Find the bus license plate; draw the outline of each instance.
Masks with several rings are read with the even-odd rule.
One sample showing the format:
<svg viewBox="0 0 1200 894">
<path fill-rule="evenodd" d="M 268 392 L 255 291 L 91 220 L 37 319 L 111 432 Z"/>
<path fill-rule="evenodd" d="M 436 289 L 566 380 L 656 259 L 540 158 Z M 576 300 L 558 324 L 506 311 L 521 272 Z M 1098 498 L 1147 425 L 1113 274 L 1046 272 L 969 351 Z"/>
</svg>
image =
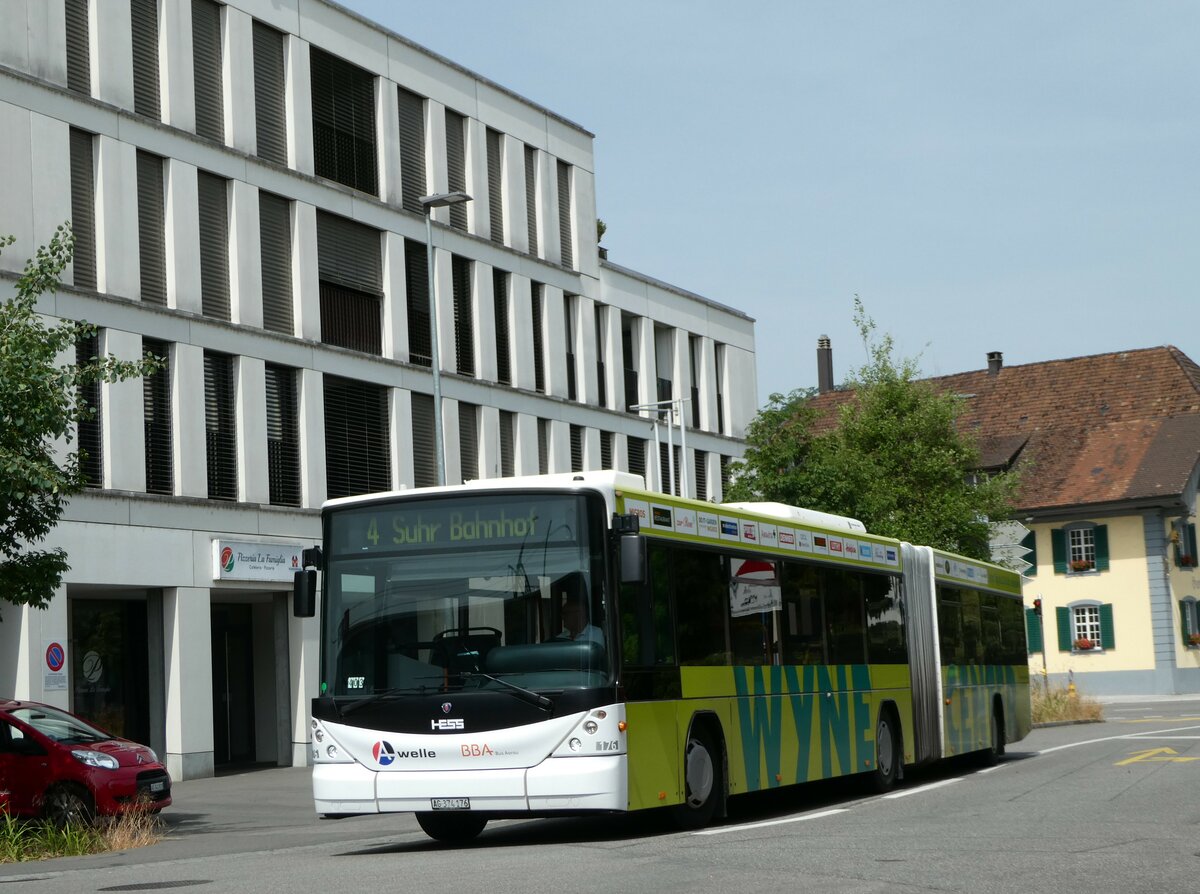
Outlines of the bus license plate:
<svg viewBox="0 0 1200 894">
<path fill-rule="evenodd" d="M 470 804 L 469 798 L 433 798 L 431 801 L 431 810 L 470 810 Z"/>
</svg>

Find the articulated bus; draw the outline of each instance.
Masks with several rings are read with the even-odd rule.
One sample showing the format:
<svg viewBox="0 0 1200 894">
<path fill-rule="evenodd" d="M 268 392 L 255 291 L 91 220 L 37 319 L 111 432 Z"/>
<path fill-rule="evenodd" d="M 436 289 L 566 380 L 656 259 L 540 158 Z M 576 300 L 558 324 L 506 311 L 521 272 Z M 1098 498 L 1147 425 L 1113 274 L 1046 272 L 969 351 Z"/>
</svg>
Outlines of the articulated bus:
<svg viewBox="0 0 1200 894">
<path fill-rule="evenodd" d="M 869 534 L 856 520 L 774 504 L 711 504 L 649 492 L 640 477 L 613 471 L 505 479 L 333 500 L 323 510 L 323 554 L 308 557 L 322 569 L 319 695 L 312 701 L 313 788 L 317 813 L 330 816 L 413 811 L 426 834 L 443 841 L 469 841 L 490 819 L 666 808 L 686 828 L 702 827 L 724 814 L 729 796 L 861 773 L 883 792 L 894 786 L 906 767 L 974 751 L 991 761 L 1030 730 L 1029 678 L 1019 576 L 1001 567 Z M 296 575 L 296 612 L 312 615 L 317 601 L 315 566 Z"/>
</svg>

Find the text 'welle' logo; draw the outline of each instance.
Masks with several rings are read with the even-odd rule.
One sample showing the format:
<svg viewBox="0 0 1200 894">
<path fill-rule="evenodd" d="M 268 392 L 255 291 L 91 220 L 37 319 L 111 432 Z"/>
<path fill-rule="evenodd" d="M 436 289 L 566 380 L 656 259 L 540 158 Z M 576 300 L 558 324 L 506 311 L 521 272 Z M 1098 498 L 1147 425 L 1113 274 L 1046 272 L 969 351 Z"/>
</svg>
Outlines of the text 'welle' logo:
<svg viewBox="0 0 1200 894">
<path fill-rule="evenodd" d="M 235 559 L 234 552 L 231 547 L 226 546 L 221 550 L 220 559 L 220 563 L 223 571 L 227 573 L 233 571 L 235 564 Z"/>
</svg>

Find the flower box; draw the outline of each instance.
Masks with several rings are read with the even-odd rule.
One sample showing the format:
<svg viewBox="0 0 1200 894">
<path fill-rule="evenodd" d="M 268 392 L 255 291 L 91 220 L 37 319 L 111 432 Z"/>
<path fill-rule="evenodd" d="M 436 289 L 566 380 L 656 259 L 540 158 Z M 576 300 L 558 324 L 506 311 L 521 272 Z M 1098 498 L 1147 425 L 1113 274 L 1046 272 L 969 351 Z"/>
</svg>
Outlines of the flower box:
<svg viewBox="0 0 1200 894">
<path fill-rule="evenodd" d="M 1200 633 L 1194 633 L 1189 635 L 1188 640 L 1190 645 L 1195 646 L 1200 646 Z"/>
<path fill-rule="evenodd" d="M 1195 567 L 1196 563 L 1196 558 L 1189 554 L 1181 554 L 1178 560 L 1178 564 L 1182 567 Z"/>
<path fill-rule="evenodd" d="M 1068 564 L 1072 572 L 1084 572 L 1092 570 L 1094 567 L 1094 562 L 1090 560 L 1073 560 Z"/>
<path fill-rule="evenodd" d="M 1076 649 L 1082 651 L 1087 651 L 1095 649 L 1095 643 L 1087 637 L 1082 637 L 1075 640 L 1074 644 Z"/>
</svg>

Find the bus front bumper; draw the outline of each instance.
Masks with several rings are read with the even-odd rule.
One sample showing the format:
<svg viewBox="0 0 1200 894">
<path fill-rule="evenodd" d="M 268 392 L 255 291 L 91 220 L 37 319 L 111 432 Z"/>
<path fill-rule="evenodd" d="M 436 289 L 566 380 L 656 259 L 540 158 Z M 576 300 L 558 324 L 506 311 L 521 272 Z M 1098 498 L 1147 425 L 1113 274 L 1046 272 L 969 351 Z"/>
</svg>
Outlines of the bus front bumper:
<svg viewBox="0 0 1200 894">
<path fill-rule="evenodd" d="M 316 810 L 320 814 L 360 814 L 394 812 L 422 812 L 431 810 L 434 799 L 468 798 L 471 811 L 531 813 L 554 812 L 623 811 L 628 809 L 628 770 L 626 754 L 597 757 L 573 757 L 551 758 L 532 768 L 429 771 L 373 771 L 357 763 L 315 764 L 313 771 L 313 786 Z"/>
</svg>

